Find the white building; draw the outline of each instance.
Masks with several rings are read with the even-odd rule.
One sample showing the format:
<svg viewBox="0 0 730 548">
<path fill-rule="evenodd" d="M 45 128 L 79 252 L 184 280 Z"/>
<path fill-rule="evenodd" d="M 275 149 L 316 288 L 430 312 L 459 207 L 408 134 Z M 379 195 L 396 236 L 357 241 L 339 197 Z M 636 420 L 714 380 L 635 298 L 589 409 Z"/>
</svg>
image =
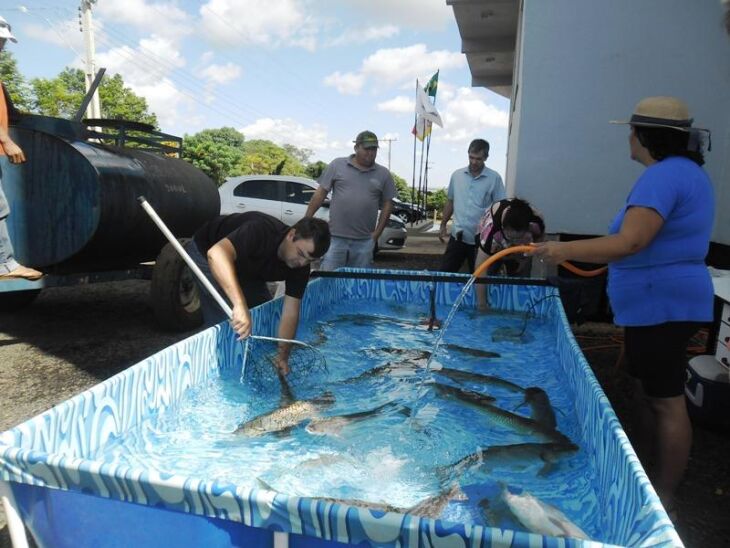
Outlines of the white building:
<svg viewBox="0 0 730 548">
<path fill-rule="evenodd" d="M 453 8 L 472 75 L 472 83 L 511 98 L 511 108 L 506 180 L 508 194 L 526 198 L 544 213 L 550 233 L 604 235 L 643 167 L 629 158 L 627 126 L 609 125 L 608 120 L 627 119 L 640 98 L 652 95 L 674 95 L 686 100 L 697 126 L 712 129 L 712 151 L 705 154 L 705 167 L 715 185 L 717 208 L 713 242 L 730 246 L 730 38 L 724 29 L 724 10 L 720 0 L 445 0 Z"/>
</svg>

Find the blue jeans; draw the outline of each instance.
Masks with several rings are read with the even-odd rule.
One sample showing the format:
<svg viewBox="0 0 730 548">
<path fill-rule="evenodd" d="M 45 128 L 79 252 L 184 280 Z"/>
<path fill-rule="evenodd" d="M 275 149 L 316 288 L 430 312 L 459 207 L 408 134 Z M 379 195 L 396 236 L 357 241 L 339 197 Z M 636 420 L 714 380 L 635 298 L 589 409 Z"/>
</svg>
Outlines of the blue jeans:
<svg viewBox="0 0 730 548">
<path fill-rule="evenodd" d="M 7 227 L 6 219 L 10 213 L 10 208 L 2 187 L 2 171 L 0 165 L 0 274 L 5 274 L 11 272 L 20 266 L 14 258 L 14 250 L 9 235 Z"/>
<path fill-rule="evenodd" d="M 225 313 L 215 299 L 196 277 L 198 288 L 204 327 L 210 327 L 228 319 Z M 271 299 L 271 294 L 263 280 L 249 280 L 241 284 L 242 289 L 249 309 Z M 230 306 L 230 303 L 225 294 L 218 284 L 213 275 L 206 257 L 201 253 L 194 240 L 190 240 L 184 247 L 193 261 L 201 270 L 217 291 Z"/>
<path fill-rule="evenodd" d="M 321 263 L 320 269 L 324 271 L 330 271 L 342 267 L 370 268 L 372 264 L 374 245 L 375 241 L 371 238 L 363 239 L 344 238 L 332 236 L 330 246 Z"/>
</svg>

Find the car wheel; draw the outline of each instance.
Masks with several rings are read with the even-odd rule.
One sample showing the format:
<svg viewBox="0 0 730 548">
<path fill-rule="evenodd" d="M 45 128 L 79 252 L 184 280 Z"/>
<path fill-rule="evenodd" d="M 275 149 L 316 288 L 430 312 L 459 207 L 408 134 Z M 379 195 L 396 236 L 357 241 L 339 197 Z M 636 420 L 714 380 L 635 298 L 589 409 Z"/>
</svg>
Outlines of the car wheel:
<svg viewBox="0 0 730 548">
<path fill-rule="evenodd" d="M 405 211 L 403 210 L 396 213 L 396 216 L 401 219 L 404 223 L 406 223 L 410 222 L 410 215 Z"/>
<path fill-rule="evenodd" d="M 168 243 L 162 249 L 155 263 L 152 274 L 151 287 L 151 302 L 157 320 L 162 328 L 174 331 L 184 331 L 192 329 L 201 325 L 203 320 L 197 283 L 194 275 L 172 245 Z M 183 246 L 188 240 L 180 238 L 180 242 Z"/>
</svg>

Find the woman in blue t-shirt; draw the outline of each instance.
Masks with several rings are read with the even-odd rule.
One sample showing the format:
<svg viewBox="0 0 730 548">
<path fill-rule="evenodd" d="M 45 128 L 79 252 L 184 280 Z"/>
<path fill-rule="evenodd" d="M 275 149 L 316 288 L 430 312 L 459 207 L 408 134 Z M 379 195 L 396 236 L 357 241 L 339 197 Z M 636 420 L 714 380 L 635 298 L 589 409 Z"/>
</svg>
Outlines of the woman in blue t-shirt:
<svg viewBox="0 0 730 548">
<path fill-rule="evenodd" d="M 625 327 L 624 348 L 630 374 L 636 379 L 635 402 L 639 430 L 634 438 L 640 456 L 665 507 L 671 511 L 674 491 L 682 479 L 691 448 L 692 432 L 684 397 L 687 343 L 701 323 L 711 321 L 713 310 L 713 285 L 704 261 L 708 251 L 714 216 L 714 199 L 712 183 L 703 169 L 702 133 L 709 130 L 693 127 L 687 107 L 681 100 L 670 97 L 649 97 L 639 102 L 630 120 L 622 123 L 631 125 L 629 140 L 631 158 L 647 167 L 630 191 L 625 205 L 612 222 L 608 236 L 569 242 L 538 243 L 534 255 L 557 264 L 569 260 L 609 263 L 608 294 L 617 324 Z"/>
</svg>

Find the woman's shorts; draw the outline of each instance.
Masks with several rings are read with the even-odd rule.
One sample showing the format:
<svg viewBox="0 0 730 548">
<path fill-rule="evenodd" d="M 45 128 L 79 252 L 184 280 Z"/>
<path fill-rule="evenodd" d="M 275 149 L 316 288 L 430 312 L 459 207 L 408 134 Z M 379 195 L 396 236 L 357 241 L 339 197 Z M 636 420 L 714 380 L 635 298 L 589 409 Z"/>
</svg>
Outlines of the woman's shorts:
<svg viewBox="0 0 730 548">
<path fill-rule="evenodd" d="M 647 396 L 657 398 L 670 398 L 684 394 L 687 362 L 686 351 L 688 342 L 692 336 L 703 324 L 696 322 L 668 322 L 652 326 L 624 327 L 624 345 L 629 374 L 641 381 L 644 392 Z"/>
</svg>

